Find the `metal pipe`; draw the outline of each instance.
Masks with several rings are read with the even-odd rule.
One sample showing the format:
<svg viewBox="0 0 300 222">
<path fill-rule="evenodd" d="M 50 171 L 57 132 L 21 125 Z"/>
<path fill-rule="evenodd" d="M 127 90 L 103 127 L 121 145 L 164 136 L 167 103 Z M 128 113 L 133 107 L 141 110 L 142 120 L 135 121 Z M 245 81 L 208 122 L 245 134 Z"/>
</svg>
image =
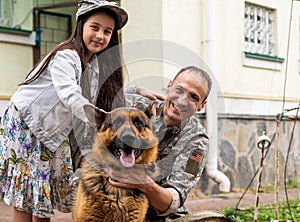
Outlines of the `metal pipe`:
<svg viewBox="0 0 300 222">
<path fill-rule="evenodd" d="M 219 188 L 221 192 L 230 192 L 230 180 L 225 174 L 218 170 L 217 156 L 218 152 L 218 114 L 217 99 L 218 101 L 217 93 L 216 80 L 214 85 L 214 82 L 208 100 L 207 107 L 211 108 L 206 112 L 207 128 L 210 138 L 210 146 L 208 154 L 208 162 L 206 166 L 206 171 L 209 177 L 219 184 Z M 207 41 L 205 41 L 207 45 L 206 56 L 206 61 L 213 74 L 213 75 L 217 75 L 217 43 L 216 39 L 217 35 L 217 23 L 216 18 L 219 18 L 216 14 L 216 0 L 206 0 L 206 7 L 206 31 Z"/>
</svg>

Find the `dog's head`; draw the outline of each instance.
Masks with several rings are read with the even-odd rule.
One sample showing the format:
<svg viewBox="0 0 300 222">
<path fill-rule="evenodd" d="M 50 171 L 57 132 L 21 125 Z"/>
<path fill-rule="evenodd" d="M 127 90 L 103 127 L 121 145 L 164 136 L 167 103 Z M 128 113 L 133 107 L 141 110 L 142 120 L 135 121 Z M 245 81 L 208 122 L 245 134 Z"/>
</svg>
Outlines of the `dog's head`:
<svg viewBox="0 0 300 222">
<path fill-rule="evenodd" d="M 153 133 L 153 125 L 156 113 L 156 108 L 155 103 L 152 103 L 145 112 L 135 108 L 124 107 L 115 109 L 110 112 L 106 112 L 91 105 L 85 105 L 84 109 L 90 122 L 97 128 L 97 133 L 95 137 L 95 145 L 93 149 L 103 149 L 99 144 L 99 139 L 114 156 L 120 160 L 121 164 L 125 167 L 131 167 L 135 164 L 141 164 L 150 163 L 156 160 L 158 140 Z M 101 152 L 101 150 L 97 150 L 96 152 Z"/>
</svg>

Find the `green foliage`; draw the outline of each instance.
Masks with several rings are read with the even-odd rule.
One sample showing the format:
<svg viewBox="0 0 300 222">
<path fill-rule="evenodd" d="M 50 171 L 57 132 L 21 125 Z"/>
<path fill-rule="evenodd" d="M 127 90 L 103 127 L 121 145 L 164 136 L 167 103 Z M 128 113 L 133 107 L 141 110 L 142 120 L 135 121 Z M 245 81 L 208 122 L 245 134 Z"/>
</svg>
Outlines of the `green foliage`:
<svg viewBox="0 0 300 222">
<path fill-rule="evenodd" d="M 280 203 L 278 207 L 278 218 L 275 218 L 275 207 L 274 205 L 266 206 L 259 206 L 258 211 L 257 221 L 262 222 L 266 221 L 270 221 L 276 219 L 283 221 L 287 220 L 300 221 L 300 196 L 296 199 L 290 200 L 289 203 L 285 202 Z M 254 207 L 249 208 L 245 210 L 242 210 L 231 207 L 229 207 L 222 211 L 225 216 L 230 218 L 238 222 L 253 221 L 254 213 Z"/>
<path fill-rule="evenodd" d="M 297 180 L 297 178 L 295 177 L 291 179 L 290 178 L 287 184 L 287 188 L 298 188 L 299 186 Z"/>
<path fill-rule="evenodd" d="M 265 186 L 260 188 L 259 192 L 262 193 L 266 193 L 271 192 L 275 190 L 275 188 L 273 184 L 269 184 Z M 256 190 L 255 191 L 256 193 Z"/>
</svg>

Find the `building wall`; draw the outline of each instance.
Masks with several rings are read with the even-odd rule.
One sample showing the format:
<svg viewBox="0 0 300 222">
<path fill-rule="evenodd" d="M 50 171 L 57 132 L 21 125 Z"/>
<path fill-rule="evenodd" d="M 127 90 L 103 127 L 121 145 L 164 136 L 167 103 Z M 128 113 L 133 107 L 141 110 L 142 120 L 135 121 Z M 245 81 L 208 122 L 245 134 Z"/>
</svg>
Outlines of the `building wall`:
<svg viewBox="0 0 300 222">
<path fill-rule="evenodd" d="M 300 130 L 299 119 L 295 124 L 294 120 L 284 118 L 277 123 L 277 116 L 269 116 L 268 119 L 263 117 L 251 118 L 237 118 L 235 117 L 219 118 L 219 137 L 218 168 L 228 176 L 231 182 L 231 190 L 236 190 L 245 189 L 249 186 L 250 188 L 255 189 L 258 182 L 258 175 L 257 170 L 259 169 L 262 155 L 261 150 L 257 146 L 258 138 L 263 135 L 263 131 L 266 131 L 266 135 L 271 139 L 271 146 L 265 150 L 264 155 L 262 175 L 262 187 L 271 186 L 275 187 L 276 175 L 276 154 L 278 148 L 279 154 L 278 186 L 284 186 L 284 181 L 295 180 L 300 181 Z M 190 196 L 194 197 L 199 196 L 204 193 L 207 194 L 220 193 L 219 189 L 216 183 L 209 178 L 204 171 L 199 183 Z M 285 164 L 288 157 L 288 163 L 286 167 Z M 275 135 L 278 131 L 278 137 Z M 286 174 L 286 179 L 283 178 Z M 289 149 L 289 156 L 287 154 Z"/>
<path fill-rule="evenodd" d="M 32 68 L 33 60 L 32 47 L 31 45 L 19 44 L 7 42 L 3 42 L 0 40 L 0 62 L 1 72 L 0 77 L 1 75 L 0 88 L 0 111 L 2 114 L 4 108 L 11 96 L 18 88 L 18 84 L 22 82 L 27 74 Z M 8 33 L 2 34 L 0 32 L 0 39 L 5 35 L 5 38 L 14 38 L 14 35 L 6 34 Z"/>
<path fill-rule="evenodd" d="M 289 56 L 287 61 L 287 50 L 290 9 L 291 1 L 252 0 L 248 2 L 271 8 L 276 10 L 276 23 L 277 55 L 285 59 L 280 70 L 264 69 L 244 66 L 244 1 L 223 0 L 216 3 L 216 17 L 217 33 L 216 39 L 217 51 L 217 73 L 211 73 L 216 77 L 219 87 L 219 94 L 230 111 L 240 113 L 239 104 L 240 100 L 247 99 L 246 103 L 252 106 L 263 102 L 264 106 L 272 107 L 275 100 L 279 106 L 283 95 L 284 83 L 287 78 L 285 97 L 288 102 L 296 103 L 300 92 L 296 84 L 300 81 L 299 68 L 299 31 L 300 3 L 294 0 L 293 17 L 291 27 Z M 187 0 L 184 5 L 180 0 L 165 1 L 137 0 L 124 0 L 120 2 L 129 14 L 129 21 L 122 32 L 122 40 L 125 45 L 132 42 L 147 39 L 162 40 L 160 61 L 150 58 L 141 58 L 135 61 L 128 61 L 127 67 L 128 71 L 127 82 L 144 79 L 141 82 L 163 93 L 166 84 L 175 74 L 183 63 L 179 64 L 169 59 L 166 51 L 169 47 L 164 47 L 163 41 L 171 41 L 202 59 L 203 63 L 207 63 L 207 45 L 211 40 L 207 35 L 206 21 L 210 19 L 207 14 L 207 1 L 201 1 Z M 40 0 L 32 1 L 16 1 L 16 24 L 21 24 L 21 29 L 32 30 L 32 18 L 31 11 L 34 6 L 39 6 L 67 2 L 62 0 L 44 1 Z M 22 72 L 18 67 L 19 76 L 15 79 L 16 83 L 24 77 L 23 73 L 27 73 L 29 66 L 25 66 Z M 154 84 L 150 84 L 146 76 L 152 75 L 158 79 Z M 2 59 L 3 67 L 3 73 L 11 72 L 11 70 L 6 70 L 7 62 Z M 22 57 L 24 63 L 30 64 L 32 56 Z M 272 109 L 265 111 L 266 115 L 273 114 L 278 111 Z M 64 8 L 55 11 L 62 12 L 68 12 L 68 8 Z M 26 56 L 31 52 L 31 46 L 28 44 Z M 5 52 L 12 56 L 15 50 Z M 236 106 L 235 110 L 231 110 L 232 104 Z M 16 88 L 10 88 L 8 94 Z M 20 47 L 18 43 L 11 46 Z M 69 10 L 72 15 L 75 10 Z M 7 46 L 0 51 L 7 50 Z M 288 61 L 288 68 L 284 67 Z M 3 44 L 7 42 L 0 40 Z"/>
<path fill-rule="evenodd" d="M 32 67 L 32 53 L 31 46 L 2 43 L 0 41 L 0 51 L 8 53 L 0 53 L 1 78 L 0 87 L 0 95 L 5 96 L 10 96 L 18 87 L 17 83 L 21 83 L 24 78 L 24 75 L 30 71 Z"/>
<path fill-rule="evenodd" d="M 18 88 L 18 84 L 22 82 L 27 73 L 31 70 L 33 62 L 32 46 L 34 43 L 34 35 L 21 33 L 14 33 L 6 31 L 0 30 L 0 64 L 1 70 L 0 75 L 1 79 L 0 84 L 0 113 L 2 113 L 4 108 L 13 92 Z M 23 30 L 30 31 L 32 26 L 32 14 L 31 10 L 33 6 L 32 1 L 16 1 L 15 6 L 16 15 L 14 21 L 11 17 L 10 11 L 6 6 L 3 15 L 6 19 L 9 18 L 9 24 L 12 26 L 16 26 Z M 30 15 L 27 17 L 28 13 Z"/>
<path fill-rule="evenodd" d="M 162 52 L 161 45 L 157 45 L 155 41 L 156 39 L 161 39 L 163 27 L 162 20 L 162 1 L 142 0 L 144 1 L 136 0 L 122 0 L 121 5 L 125 8 L 129 15 L 129 20 L 125 27 L 122 30 L 123 53 L 124 55 L 127 72 L 126 80 L 126 84 L 130 84 L 147 85 L 155 91 L 161 91 L 163 86 L 161 81 L 162 75 L 163 64 L 159 58 L 162 56 Z M 155 55 L 151 55 L 151 51 L 155 53 Z M 151 41 L 151 39 L 155 40 Z"/>
<path fill-rule="evenodd" d="M 299 69 L 299 32 L 300 2 L 294 1 L 293 16 L 290 36 L 288 35 L 289 29 L 291 1 L 271 1 L 259 0 L 247 2 L 275 10 L 276 26 L 275 30 L 276 48 L 277 56 L 284 59 L 284 63 L 274 63 L 272 69 L 268 68 L 250 67 L 245 65 L 244 46 L 244 11 L 245 1 L 224 0 L 216 2 L 216 18 L 209 18 L 207 11 L 208 1 L 199 1 L 187 0 L 183 5 L 181 0 L 163 1 L 143 1 L 139 3 L 135 1 L 123 0 L 122 5 L 129 11 L 130 19 L 123 32 L 123 40 L 125 44 L 132 41 L 152 38 L 159 39 L 164 43 L 164 41 L 171 41 L 192 52 L 201 59 L 204 64 L 208 62 L 208 44 L 215 40 L 217 49 L 216 56 L 217 67 L 208 67 L 209 69 L 218 71 L 214 75 L 219 86 L 219 95 L 227 106 L 234 104 L 237 108 L 233 110 L 229 107 L 230 112 L 237 113 L 245 112 L 238 107 L 240 100 L 246 99 L 247 104 L 254 107 L 258 104 L 263 104 L 264 107 L 280 107 L 285 88 L 285 100 L 293 105 L 297 103 L 300 91 L 296 84 L 300 80 Z M 167 81 L 172 78 L 184 62 L 175 64 L 168 63 L 167 53 L 163 46 L 162 57 L 165 61 L 160 64 L 162 68 L 155 64 L 139 61 L 139 67 L 129 66 L 129 80 L 139 77 L 148 70 L 154 67 L 160 67 L 155 72 Z M 214 39 L 207 35 L 207 20 L 215 19 L 217 33 Z M 274 115 L 279 109 L 266 109 L 262 115 Z M 289 58 L 287 56 L 287 49 L 289 36 L 290 40 Z M 262 62 L 254 59 L 254 63 Z M 287 86 L 283 85 L 287 78 Z M 145 84 L 152 87 L 147 81 Z M 182 56 L 178 53 L 178 57 Z"/>
<path fill-rule="evenodd" d="M 222 91 L 220 93 L 223 97 L 226 104 L 229 97 L 231 102 L 236 101 L 236 110 L 231 109 L 229 113 L 242 113 L 239 109 L 239 100 L 247 98 L 248 106 L 254 106 L 258 103 L 263 103 L 266 108 L 263 115 L 274 115 L 277 111 L 276 106 L 281 108 L 283 95 L 285 78 L 287 77 L 287 82 L 285 94 L 286 101 L 291 102 L 295 105 L 299 98 L 300 90 L 295 83 L 300 81 L 299 69 L 297 64 L 299 59 L 299 19 L 300 13 L 299 6 L 299 2 L 294 1 L 293 16 L 291 27 L 291 32 L 289 37 L 289 29 L 291 1 L 246 1 L 248 2 L 275 9 L 276 28 L 275 37 L 277 41 L 277 56 L 286 59 L 279 71 L 275 69 L 280 64 L 275 64 L 273 69 L 266 69 L 255 67 L 249 67 L 244 64 L 244 1 L 230 1 L 219 1 L 218 8 L 218 34 L 218 59 L 218 72 L 216 75 Z M 287 55 L 288 39 L 290 41 L 289 58 Z M 244 114 L 255 114 L 250 112 Z M 269 108 L 274 107 L 275 109 Z"/>
</svg>

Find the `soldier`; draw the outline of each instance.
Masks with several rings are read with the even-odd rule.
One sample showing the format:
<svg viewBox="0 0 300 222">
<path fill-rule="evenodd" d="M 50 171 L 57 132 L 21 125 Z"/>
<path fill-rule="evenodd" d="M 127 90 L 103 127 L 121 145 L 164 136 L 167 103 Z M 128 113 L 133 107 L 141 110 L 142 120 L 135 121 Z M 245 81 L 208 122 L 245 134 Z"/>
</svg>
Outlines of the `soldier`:
<svg viewBox="0 0 300 222">
<path fill-rule="evenodd" d="M 155 132 L 159 139 L 158 163 L 162 163 L 167 168 L 161 169 L 162 175 L 158 182 L 139 171 L 129 169 L 124 172 L 109 170 L 109 175 L 114 186 L 126 188 L 133 188 L 138 189 L 145 193 L 149 200 L 150 206 L 147 215 L 147 221 L 164 221 L 171 220 L 190 213 L 184 203 L 189 193 L 199 180 L 205 165 L 209 144 L 209 139 L 205 129 L 201 124 L 195 113 L 203 109 L 207 101 L 207 97 L 210 91 L 212 82 L 208 74 L 204 71 L 194 66 L 190 66 L 180 70 L 173 80 L 168 83 L 167 90 L 167 95 L 165 100 L 156 100 L 157 110 L 157 114 L 154 126 Z M 153 94 L 142 87 L 129 87 L 126 92 L 126 96 L 130 105 L 144 110 L 154 99 L 159 98 L 157 94 Z M 170 159 L 171 155 L 171 168 L 167 169 Z M 134 91 L 139 94 L 133 94 Z"/>
</svg>

